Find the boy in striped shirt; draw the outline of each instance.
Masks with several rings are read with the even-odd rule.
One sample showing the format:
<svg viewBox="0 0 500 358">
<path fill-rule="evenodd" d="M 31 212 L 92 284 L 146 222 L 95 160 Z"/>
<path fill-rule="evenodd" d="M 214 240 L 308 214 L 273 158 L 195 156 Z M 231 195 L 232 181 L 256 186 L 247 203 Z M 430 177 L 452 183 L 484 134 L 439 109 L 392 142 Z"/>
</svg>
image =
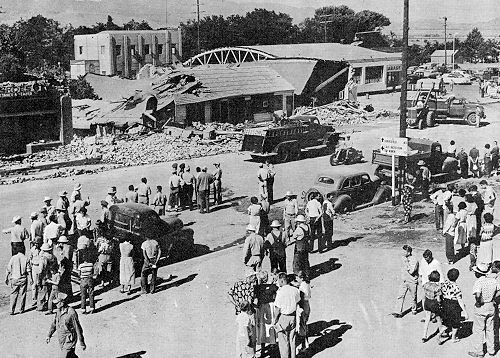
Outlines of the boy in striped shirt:
<svg viewBox="0 0 500 358">
<path fill-rule="evenodd" d="M 80 278 L 81 307 L 83 314 L 87 314 L 86 305 L 86 299 L 88 294 L 90 305 L 90 313 L 93 314 L 95 309 L 94 300 L 94 275 L 95 275 L 93 262 L 91 263 L 87 254 L 83 254 L 83 261 L 78 267 Z"/>
</svg>

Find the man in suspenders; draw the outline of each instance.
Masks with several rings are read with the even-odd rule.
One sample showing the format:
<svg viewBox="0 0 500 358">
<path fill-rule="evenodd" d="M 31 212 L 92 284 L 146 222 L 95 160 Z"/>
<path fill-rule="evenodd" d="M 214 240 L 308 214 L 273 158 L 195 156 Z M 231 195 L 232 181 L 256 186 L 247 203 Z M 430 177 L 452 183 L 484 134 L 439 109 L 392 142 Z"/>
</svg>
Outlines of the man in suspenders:
<svg viewBox="0 0 500 358">
<path fill-rule="evenodd" d="M 300 271 L 308 272 L 309 268 L 309 250 L 310 230 L 303 215 L 297 215 L 296 221 L 298 225 L 292 236 L 292 240 L 295 240 L 295 244 L 293 264 L 293 271 L 296 275 Z"/>
<path fill-rule="evenodd" d="M 274 220 L 271 224 L 272 231 L 267 235 L 264 247 L 269 254 L 270 261 L 271 271 L 275 268 L 277 268 L 279 272 L 286 272 L 286 255 L 285 250 L 286 246 L 285 241 L 285 236 L 284 232 L 280 229 L 281 225 L 278 220 Z"/>
</svg>

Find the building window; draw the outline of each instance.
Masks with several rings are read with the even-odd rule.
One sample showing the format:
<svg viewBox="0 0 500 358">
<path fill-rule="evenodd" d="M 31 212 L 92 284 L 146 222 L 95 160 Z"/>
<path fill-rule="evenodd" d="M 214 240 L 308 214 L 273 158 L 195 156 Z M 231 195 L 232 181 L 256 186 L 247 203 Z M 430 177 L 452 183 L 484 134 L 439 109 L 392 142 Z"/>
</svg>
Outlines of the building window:
<svg viewBox="0 0 500 358">
<path fill-rule="evenodd" d="M 150 54 L 150 45 L 148 44 L 147 43 L 144 47 L 144 54 Z"/>
<path fill-rule="evenodd" d="M 101 73 L 102 75 L 106 75 L 106 71 L 102 71 Z"/>
<path fill-rule="evenodd" d="M 160 54 L 164 53 L 163 52 L 163 46 L 162 44 L 158 44 L 158 49 L 157 53 Z"/>
<path fill-rule="evenodd" d="M 131 55 L 135 55 L 135 51 L 136 51 L 135 45 L 131 45 L 130 48 Z"/>
<path fill-rule="evenodd" d="M 400 85 L 400 72 L 398 71 L 391 71 L 387 72 L 387 79 L 386 83 L 388 87 L 395 87 L 399 85 Z"/>
<path fill-rule="evenodd" d="M 263 108 L 267 108 L 269 105 L 269 104 L 268 100 L 264 100 L 262 106 Z"/>
<path fill-rule="evenodd" d="M 116 55 L 121 55 L 121 45 L 116 45 L 115 48 Z"/>
<path fill-rule="evenodd" d="M 82 55 L 83 53 L 83 46 L 79 46 L 79 54 Z"/>
<path fill-rule="evenodd" d="M 384 67 L 382 66 L 375 66 L 371 67 L 366 67 L 365 83 L 368 84 L 373 83 L 377 83 L 382 82 L 383 71 Z"/>
<path fill-rule="evenodd" d="M 100 52 L 101 54 L 105 54 L 105 46 L 100 46 Z"/>
<path fill-rule="evenodd" d="M 359 67 L 357 68 L 353 68 L 352 80 L 356 83 L 360 84 L 361 83 L 362 69 L 363 68 Z"/>
</svg>

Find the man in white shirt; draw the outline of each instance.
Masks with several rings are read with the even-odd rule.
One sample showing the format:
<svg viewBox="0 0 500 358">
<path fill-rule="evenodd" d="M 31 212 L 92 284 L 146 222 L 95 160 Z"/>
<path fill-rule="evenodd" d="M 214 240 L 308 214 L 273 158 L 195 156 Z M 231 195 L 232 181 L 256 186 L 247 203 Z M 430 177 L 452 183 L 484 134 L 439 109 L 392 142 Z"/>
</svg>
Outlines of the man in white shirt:
<svg viewBox="0 0 500 358">
<path fill-rule="evenodd" d="M 257 177 L 259 181 L 259 196 L 263 195 L 263 194 L 267 196 L 268 195 L 267 186 L 267 181 L 269 172 L 267 168 L 264 168 L 264 164 L 260 162 L 259 167 L 259 169 L 257 173 Z"/>
<path fill-rule="evenodd" d="M 448 156 L 453 157 L 457 156 L 456 155 L 457 148 L 453 139 L 452 141 L 451 139 L 450 144 L 447 149 L 447 152 Z"/>
<path fill-rule="evenodd" d="M 483 215 L 487 212 L 491 213 L 493 216 L 494 212 L 494 207 L 496 199 L 496 194 L 494 190 L 491 186 L 489 186 L 487 181 L 483 179 L 483 180 L 480 181 L 481 193 L 480 191 L 484 204 L 484 208 Z"/>
<path fill-rule="evenodd" d="M 173 170 L 172 169 L 172 174 L 169 179 L 169 189 L 170 187 L 169 204 L 168 206 L 170 210 L 171 209 L 178 210 L 180 202 L 179 199 L 179 193 L 182 179 L 181 178 L 177 173 L 177 171 Z"/>
<path fill-rule="evenodd" d="M 290 285 L 289 284 L 286 273 L 280 273 L 278 277 L 278 286 L 279 286 L 274 303 L 274 325 L 276 329 L 278 337 L 279 349 L 281 358 L 295 358 L 296 356 L 295 342 L 296 326 L 296 314 L 297 306 L 300 300 L 300 290 Z"/>
<path fill-rule="evenodd" d="M 297 201 L 291 191 L 287 191 L 285 196 L 286 198 L 284 202 L 283 216 L 284 224 L 284 228 L 287 239 L 289 239 L 291 235 L 295 229 L 295 220 L 298 214 L 298 206 Z"/>
<path fill-rule="evenodd" d="M 428 249 L 423 252 L 423 258 L 419 264 L 419 276 L 421 277 L 421 281 L 422 285 L 423 285 L 429 281 L 428 275 L 433 271 L 437 271 L 440 275 L 440 282 L 444 282 L 444 275 L 442 270 L 441 263 L 437 259 L 433 258 L 432 252 Z"/>
<path fill-rule="evenodd" d="M 305 212 L 309 218 L 309 222 L 311 233 L 311 237 L 310 242 L 309 251 L 312 252 L 314 248 L 314 243 L 315 239 L 320 240 L 322 233 L 321 217 L 323 213 L 322 207 L 321 203 L 317 200 L 319 193 L 312 193 L 311 198 L 306 205 Z"/>
<path fill-rule="evenodd" d="M 435 223 L 436 229 L 437 231 L 441 231 L 443 226 L 444 220 L 444 213 L 443 209 L 445 204 L 444 199 L 445 187 L 441 186 L 438 190 L 433 193 L 430 197 L 435 206 L 434 215 L 435 213 Z"/>
</svg>

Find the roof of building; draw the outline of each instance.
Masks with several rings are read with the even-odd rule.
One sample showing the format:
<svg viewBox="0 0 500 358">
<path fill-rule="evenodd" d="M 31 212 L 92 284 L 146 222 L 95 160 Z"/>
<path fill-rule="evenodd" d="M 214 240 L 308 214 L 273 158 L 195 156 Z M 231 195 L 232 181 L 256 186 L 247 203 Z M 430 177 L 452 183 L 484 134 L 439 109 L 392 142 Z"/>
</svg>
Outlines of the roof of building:
<svg viewBox="0 0 500 358">
<path fill-rule="evenodd" d="M 246 48 L 256 49 L 277 57 L 284 58 L 303 58 L 342 61 L 352 62 L 356 63 L 361 62 L 368 62 L 376 60 L 401 60 L 401 53 L 386 53 L 356 46 L 337 43 L 305 43 L 301 44 L 262 45 L 254 46 L 246 46 Z"/>
<path fill-rule="evenodd" d="M 151 87 L 151 79 L 144 79 L 134 80 L 121 78 L 117 76 L 108 76 L 90 73 L 87 73 L 84 77 L 87 82 L 91 85 L 97 95 L 103 100 L 108 101 L 122 100 L 129 97 L 137 90 L 145 91 Z"/>
<path fill-rule="evenodd" d="M 435 50 L 431 55 L 431 57 L 445 57 L 445 51 L 446 50 Z M 452 56 L 453 52 L 453 50 L 449 49 L 446 52 L 447 53 L 446 56 Z M 454 53 L 455 54 L 459 51 L 457 50 L 455 50 Z"/>
<path fill-rule="evenodd" d="M 248 66 L 252 67 L 265 65 L 274 70 L 289 82 L 295 89 L 295 94 L 300 95 L 303 91 L 313 72 L 315 67 L 318 62 L 317 60 L 307 59 L 278 59 L 274 60 L 269 60 L 254 62 L 244 62 L 240 65 L 244 67 Z"/>
</svg>

